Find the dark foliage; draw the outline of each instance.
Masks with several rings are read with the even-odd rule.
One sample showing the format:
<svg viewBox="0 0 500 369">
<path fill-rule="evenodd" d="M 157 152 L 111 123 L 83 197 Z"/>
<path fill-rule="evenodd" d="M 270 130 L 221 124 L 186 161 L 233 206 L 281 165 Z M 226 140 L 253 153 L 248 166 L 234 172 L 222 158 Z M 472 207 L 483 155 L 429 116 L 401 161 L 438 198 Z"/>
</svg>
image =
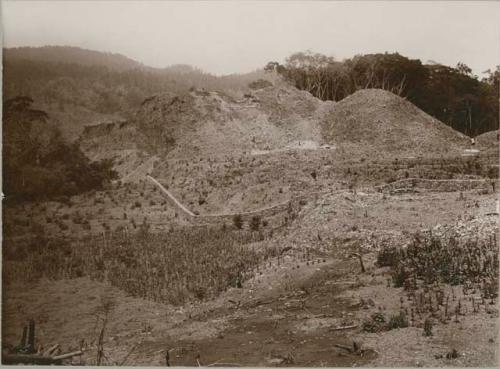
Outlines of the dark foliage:
<svg viewBox="0 0 500 369">
<path fill-rule="evenodd" d="M 62 195 L 68 196 L 94 189 L 100 189 L 108 181 L 115 178 L 116 174 L 112 169 L 113 163 L 108 160 L 97 162 L 91 162 L 80 150 L 76 144 L 67 144 L 62 138 L 59 130 L 50 120 L 46 113 L 32 108 L 33 100 L 28 97 L 18 97 L 6 101 L 4 105 L 3 126 L 3 184 L 4 192 L 8 198 L 23 200 L 39 198 L 49 198 Z"/>
<path fill-rule="evenodd" d="M 405 328 L 409 326 L 408 318 L 405 312 L 403 311 L 399 311 L 401 312 L 397 315 L 392 315 L 388 323 L 388 329 L 391 330 L 389 329 Z"/>
<path fill-rule="evenodd" d="M 408 319 L 406 314 L 403 310 L 397 315 L 392 315 L 388 322 L 384 314 L 380 313 L 380 312 L 372 314 L 370 318 L 365 320 L 362 327 L 365 332 L 373 333 L 395 329 L 408 327 L 409 325 Z"/>
<path fill-rule="evenodd" d="M 132 112 L 151 95 L 168 92 L 176 94 L 186 93 L 193 86 L 210 90 L 218 90 L 239 91 L 248 90 L 248 83 L 258 80 L 260 84 L 268 82 L 262 78 L 270 78 L 262 69 L 242 75 L 215 76 L 188 65 L 175 65 L 161 69 L 147 67 L 122 55 L 106 53 L 71 47 L 43 47 L 31 48 L 4 49 L 3 66 L 4 97 L 11 98 L 20 95 L 28 95 L 33 97 L 40 103 L 50 106 L 59 106 L 58 110 L 63 111 L 75 105 L 97 113 L 108 114 L 119 112 L 123 114 Z"/>
<path fill-rule="evenodd" d="M 260 79 L 250 83 L 248 86 L 251 89 L 256 90 L 261 89 L 272 86 L 273 85 L 270 81 L 262 79 Z"/>
<path fill-rule="evenodd" d="M 363 330 L 367 332 L 374 333 L 387 330 L 387 325 L 385 316 L 381 313 L 375 313 L 371 315 L 370 319 L 365 320 L 363 323 Z"/>
<path fill-rule="evenodd" d="M 250 229 L 253 231 L 258 231 L 261 224 L 261 218 L 258 216 L 252 216 L 250 223 Z"/>
<path fill-rule="evenodd" d="M 181 304 L 187 301 L 212 297 L 231 286 L 240 287 L 244 281 L 253 275 L 253 268 L 269 258 L 276 256 L 278 251 L 274 248 L 255 249 L 247 245 L 258 240 L 258 235 L 252 232 L 233 230 L 221 232 L 219 228 L 204 227 L 175 229 L 167 233 L 155 234 L 142 227 L 134 232 L 106 232 L 104 236 L 90 237 L 80 241 L 68 242 L 68 240 L 46 238 L 42 232 L 31 240 L 20 242 L 13 240 L 7 240 L 4 246 L 3 255 L 5 264 L 3 270 L 5 281 L 34 280 L 41 278 L 57 279 L 78 278 L 83 276 L 100 281 L 104 280 L 134 296 L 156 301 L 177 304 Z"/>
<path fill-rule="evenodd" d="M 454 128 L 470 136 L 473 136 L 499 128 L 498 108 L 499 98 L 500 65 L 495 71 L 487 71 L 489 76 L 480 81 L 465 64 L 460 63 L 454 68 L 436 64 L 424 65 L 419 59 L 411 59 L 395 53 L 360 55 L 340 62 L 321 54 L 299 52 L 290 56 L 283 65 L 275 62 L 269 62 L 265 69 L 276 72 L 300 89 L 306 90 L 320 99 L 338 101 L 360 89 L 373 88 L 385 89 L 404 97 L 426 112 Z"/>
<path fill-rule="evenodd" d="M 241 216 L 242 215 L 237 214 L 233 216 L 233 222 L 234 226 L 238 229 L 242 229 L 243 225 L 243 220 Z"/>
<path fill-rule="evenodd" d="M 453 236 L 444 241 L 432 235 L 426 237 L 419 235 L 415 236 L 414 242 L 405 249 L 382 249 L 377 258 L 379 266 L 386 265 L 391 267 L 395 287 L 405 287 L 405 289 L 412 289 L 416 287 L 418 278 L 428 285 L 439 283 L 446 283 L 452 285 L 458 285 L 469 283 L 480 284 L 485 295 L 494 295 L 498 292 L 488 293 L 498 288 L 498 260 L 499 254 L 495 235 L 484 241 L 473 240 L 461 241 Z"/>
<path fill-rule="evenodd" d="M 399 253 L 396 247 L 384 247 L 378 252 L 377 257 L 377 266 L 380 267 L 391 266 L 396 266 L 398 261 L 399 255 Z"/>
</svg>

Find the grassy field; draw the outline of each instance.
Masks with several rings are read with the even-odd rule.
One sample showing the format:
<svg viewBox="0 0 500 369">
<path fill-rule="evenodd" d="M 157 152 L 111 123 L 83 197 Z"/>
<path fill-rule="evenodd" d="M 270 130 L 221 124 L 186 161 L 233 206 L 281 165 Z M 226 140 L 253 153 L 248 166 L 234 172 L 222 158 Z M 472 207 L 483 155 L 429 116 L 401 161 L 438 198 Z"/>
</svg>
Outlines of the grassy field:
<svg viewBox="0 0 500 369">
<path fill-rule="evenodd" d="M 232 230 L 228 228 L 202 227 L 182 228 L 159 234 L 150 232 L 147 225 L 142 225 L 138 231 L 129 233 L 125 231 L 104 233 L 100 236 L 91 236 L 79 241 L 69 242 L 63 239 L 35 238 L 29 242 L 9 243 L 4 247 L 4 283 L 11 281 L 33 281 L 41 278 L 56 279 L 66 279 L 86 277 L 99 281 L 106 281 L 132 295 L 155 301 L 181 304 L 191 300 L 202 300 L 209 297 L 213 297 L 230 286 L 237 287 L 252 275 L 253 269 L 269 257 L 277 255 L 277 248 L 255 248 L 250 244 L 262 239 L 262 235 L 257 232 Z"/>
</svg>

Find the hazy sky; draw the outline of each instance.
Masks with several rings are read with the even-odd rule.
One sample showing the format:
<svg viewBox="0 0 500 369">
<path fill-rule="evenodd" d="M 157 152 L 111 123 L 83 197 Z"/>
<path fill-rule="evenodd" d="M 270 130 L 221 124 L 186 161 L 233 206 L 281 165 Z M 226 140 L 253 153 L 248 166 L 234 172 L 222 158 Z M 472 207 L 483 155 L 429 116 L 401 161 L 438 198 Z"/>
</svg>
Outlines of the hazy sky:
<svg viewBox="0 0 500 369">
<path fill-rule="evenodd" d="M 250 71 L 263 66 L 270 60 L 282 61 L 291 53 L 308 49 L 342 59 L 360 53 L 395 52 L 424 61 L 433 60 L 453 67 L 459 60 L 469 65 L 477 74 L 500 63 L 500 2 L 426 2 L 422 1 L 406 2 L 294 2 L 290 1 L 272 2 L 231 2 L 89 1 L 2 1 L 2 14 L 5 47 L 24 46 L 63 45 L 77 46 L 90 49 L 120 53 L 148 65 L 160 67 L 181 63 L 191 64 L 216 74 Z"/>
</svg>

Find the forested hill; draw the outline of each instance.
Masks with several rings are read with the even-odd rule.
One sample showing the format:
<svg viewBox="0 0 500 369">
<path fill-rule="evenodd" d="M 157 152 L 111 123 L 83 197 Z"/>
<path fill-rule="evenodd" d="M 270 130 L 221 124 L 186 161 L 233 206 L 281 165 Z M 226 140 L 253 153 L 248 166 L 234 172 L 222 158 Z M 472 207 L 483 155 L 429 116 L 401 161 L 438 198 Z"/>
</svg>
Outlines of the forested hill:
<svg viewBox="0 0 500 369">
<path fill-rule="evenodd" d="M 92 162 L 87 158 L 76 144 L 67 144 L 62 138 L 58 125 L 46 112 L 33 108 L 33 100 L 28 97 L 18 97 L 4 101 L 3 106 L 3 190 L 8 200 L 26 200 L 50 198 L 57 196 L 69 196 L 92 190 L 101 189 L 108 182 L 114 179 L 116 175 L 112 168 L 113 164 L 110 160 Z"/>
<path fill-rule="evenodd" d="M 291 55 L 283 64 L 271 62 L 266 66 L 266 70 L 274 70 L 299 89 L 306 90 L 320 99 L 339 101 L 360 89 L 373 88 L 383 88 L 406 98 L 424 111 L 457 130 L 470 136 L 475 136 L 481 133 L 498 129 L 499 125 L 499 93 L 500 65 L 493 70 L 486 71 L 486 76 L 482 78 L 475 76 L 467 65 L 459 62 L 455 68 L 431 62 L 425 64 L 417 59 L 410 59 L 397 53 L 359 55 L 342 61 L 320 54 L 308 52 L 300 52 Z"/>
<path fill-rule="evenodd" d="M 120 54 L 106 53 L 75 47 L 63 46 L 45 46 L 43 47 L 26 47 L 10 48 L 4 49 L 4 58 L 7 60 L 29 60 L 35 62 L 48 62 L 76 64 L 84 66 L 105 66 L 111 70 L 122 71 L 144 67 L 144 65 L 125 56 Z"/>
<path fill-rule="evenodd" d="M 61 130 L 66 138 L 73 139 L 77 137 L 85 126 L 128 117 L 146 98 L 159 93 L 170 92 L 176 94 L 184 93 L 192 87 L 203 88 L 210 90 L 222 90 L 229 94 L 245 92 L 249 83 L 260 78 L 273 78 L 262 70 L 240 75 L 233 75 L 218 77 L 187 65 L 176 65 L 160 69 L 148 67 L 119 54 L 104 53 L 72 47 L 52 47 L 4 49 L 3 93 L 4 101 L 18 96 L 30 96 L 36 102 L 37 106 L 61 122 Z"/>
<path fill-rule="evenodd" d="M 383 88 L 404 97 L 426 112 L 455 129 L 470 136 L 474 136 L 499 128 L 499 91 L 500 67 L 488 72 L 481 80 L 463 63 L 451 67 L 429 62 L 425 64 L 417 59 L 410 59 L 397 53 L 358 55 L 352 58 L 339 61 L 325 55 L 308 52 L 294 53 L 283 63 L 271 62 L 263 69 L 249 73 L 224 76 L 215 76 L 188 65 L 181 64 L 163 68 L 151 68 L 120 54 L 105 53 L 73 47 L 49 46 L 37 48 L 24 47 L 4 50 L 3 100 L 20 96 L 31 96 L 39 107 L 61 123 L 61 130 L 66 138 L 73 139 L 81 133 L 84 126 L 127 118 L 147 97 L 166 92 L 181 94 L 193 87 L 222 91 L 228 94 L 239 95 L 248 91 L 248 84 L 259 79 L 274 80 L 279 75 L 299 89 L 305 90 L 323 100 L 340 100 L 361 89 L 370 88 Z"/>
</svg>

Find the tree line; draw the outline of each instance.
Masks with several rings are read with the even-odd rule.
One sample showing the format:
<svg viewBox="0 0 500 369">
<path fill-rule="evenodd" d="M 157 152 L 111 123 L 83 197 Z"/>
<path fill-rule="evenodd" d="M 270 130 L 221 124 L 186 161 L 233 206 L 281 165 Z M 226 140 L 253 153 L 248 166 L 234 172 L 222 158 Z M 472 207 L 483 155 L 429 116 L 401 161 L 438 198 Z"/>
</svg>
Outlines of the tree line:
<svg viewBox="0 0 500 369">
<path fill-rule="evenodd" d="M 187 93 L 192 88 L 204 88 L 208 90 L 218 90 L 237 94 L 248 90 L 248 83 L 260 78 L 270 78 L 262 69 L 245 74 L 237 74 L 218 77 L 187 65 L 177 65 L 162 69 L 148 68 L 136 68 L 124 70 L 116 70 L 105 65 L 86 65 L 71 63 L 24 59 L 15 59 L 4 57 L 4 96 L 9 99 L 18 96 L 29 96 L 36 100 L 38 104 L 53 105 L 59 106 L 60 110 L 69 109 L 73 105 L 80 106 L 92 111 L 103 114 L 122 113 L 132 113 L 147 98 L 156 94 L 168 92 L 175 94 Z"/>
<path fill-rule="evenodd" d="M 8 200 L 28 200 L 48 198 L 59 196 L 69 196 L 91 190 L 101 189 L 110 180 L 117 178 L 117 174 L 113 169 L 113 163 L 109 160 L 91 162 L 75 143 L 69 144 L 62 139 L 61 133 L 58 127 L 43 110 L 33 108 L 33 101 L 30 97 L 22 96 L 5 101 L 3 111 L 3 190 Z"/>
<path fill-rule="evenodd" d="M 455 129 L 471 137 L 499 128 L 499 92 L 500 66 L 485 72 L 486 76 L 481 79 L 472 74 L 472 70 L 463 63 L 458 63 L 456 67 L 451 67 L 432 62 L 424 64 L 419 59 L 410 59 L 397 53 L 386 53 L 359 55 L 340 61 L 322 54 L 309 52 L 297 52 L 288 57 L 284 63 L 270 62 L 266 65 L 265 70 L 275 72 L 299 89 L 307 91 L 320 99 L 338 101 L 360 89 L 375 88 L 387 90 L 407 99 L 426 112 Z"/>
</svg>

